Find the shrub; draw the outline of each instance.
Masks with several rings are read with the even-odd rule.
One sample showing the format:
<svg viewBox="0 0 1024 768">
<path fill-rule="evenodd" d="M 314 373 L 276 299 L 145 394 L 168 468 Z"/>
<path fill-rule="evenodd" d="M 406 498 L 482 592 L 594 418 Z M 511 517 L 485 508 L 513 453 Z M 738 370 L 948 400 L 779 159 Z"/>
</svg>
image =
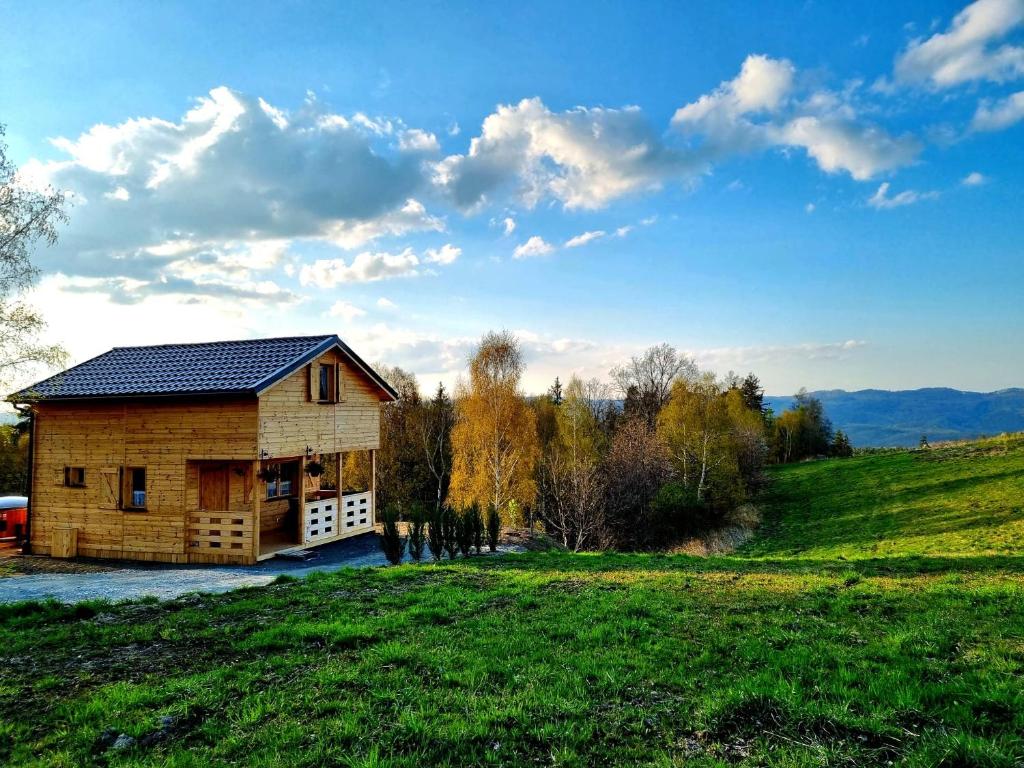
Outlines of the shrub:
<svg viewBox="0 0 1024 768">
<path fill-rule="evenodd" d="M 446 506 L 443 513 L 442 530 L 443 528 L 443 546 L 448 555 L 449 559 L 454 559 L 458 551 L 458 516 L 454 509 L 449 506 Z"/>
<path fill-rule="evenodd" d="M 408 550 L 410 555 L 414 561 L 418 562 L 422 559 L 426 546 L 426 514 L 421 504 L 414 504 L 411 509 L 409 517 Z"/>
<path fill-rule="evenodd" d="M 384 509 L 383 520 L 383 533 L 380 540 L 382 549 L 388 561 L 394 565 L 400 564 L 406 548 L 406 540 L 398 530 L 398 511 L 391 506 Z"/>
<path fill-rule="evenodd" d="M 492 504 L 489 506 L 486 524 L 487 530 L 487 540 L 490 552 L 496 552 L 500 537 L 501 523 L 500 515 L 496 506 Z"/>
<path fill-rule="evenodd" d="M 471 519 L 472 535 L 472 540 L 473 546 L 477 555 L 482 553 L 483 544 L 485 532 L 485 525 L 481 511 L 478 503 L 474 502 L 469 508 L 468 513 Z"/>
<path fill-rule="evenodd" d="M 682 534 L 692 535 L 701 533 L 716 526 L 720 521 L 707 502 L 698 501 L 694 491 L 677 482 L 668 482 L 659 489 L 652 500 L 650 518 L 648 522 L 649 535 L 662 540 L 667 537 Z"/>
<path fill-rule="evenodd" d="M 427 544 L 432 557 L 436 561 L 442 560 L 444 552 L 444 509 L 436 506 L 431 514 L 428 529 Z"/>
<path fill-rule="evenodd" d="M 470 508 L 465 508 L 458 514 L 456 522 L 456 533 L 458 548 L 463 556 L 467 557 L 471 554 L 473 538 L 473 523 Z"/>
</svg>

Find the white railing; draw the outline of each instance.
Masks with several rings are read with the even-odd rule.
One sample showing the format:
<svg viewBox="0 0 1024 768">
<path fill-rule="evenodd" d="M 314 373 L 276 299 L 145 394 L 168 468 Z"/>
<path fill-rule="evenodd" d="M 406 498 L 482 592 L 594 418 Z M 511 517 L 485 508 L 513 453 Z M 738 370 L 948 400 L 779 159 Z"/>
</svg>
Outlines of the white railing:
<svg viewBox="0 0 1024 768">
<path fill-rule="evenodd" d="M 305 506 L 305 521 L 304 543 L 312 543 L 322 540 L 369 530 L 372 526 L 372 495 L 368 492 L 348 493 L 342 496 L 339 510 L 337 497 L 333 497 L 307 502 Z"/>
</svg>

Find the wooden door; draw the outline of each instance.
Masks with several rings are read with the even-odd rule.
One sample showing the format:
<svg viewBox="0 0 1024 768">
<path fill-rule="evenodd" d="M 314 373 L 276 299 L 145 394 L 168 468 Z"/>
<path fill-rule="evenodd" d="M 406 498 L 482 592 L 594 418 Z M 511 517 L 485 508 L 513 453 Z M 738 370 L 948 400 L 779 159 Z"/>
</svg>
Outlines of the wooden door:
<svg viewBox="0 0 1024 768">
<path fill-rule="evenodd" d="M 201 467 L 199 475 L 199 505 L 201 511 L 229 511 L 229 479 L 230 475 L 228 465 L 221 464 Z"/>
</svg>

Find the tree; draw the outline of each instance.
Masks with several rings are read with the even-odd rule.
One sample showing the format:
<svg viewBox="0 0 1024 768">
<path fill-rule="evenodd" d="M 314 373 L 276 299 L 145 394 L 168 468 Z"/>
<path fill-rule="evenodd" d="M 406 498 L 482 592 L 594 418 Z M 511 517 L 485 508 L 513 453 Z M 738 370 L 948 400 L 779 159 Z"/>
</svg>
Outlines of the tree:
<svg viewBox="0 0 1024 768">
<path fill-rule="evenodd" d="M 823 403 L 802 388 L 795 397 L 795 401 L 792 407 L 774 420 L 774 453 L 776 461 L 785 463 L 829 454 L 833 436 L 832 425 L 825 415 Z"/>
<path fill-rule="evenodd" d="M 853 448 L 846 434 L 841 429 L 836 431 L 830 449 L 829 454 L 834 457 L 843 458 L 847 458 L 853 456 Z"/>
<path fill-rule="evenodd" d="M 599 466 L 605 442 L 605 437 L 590 401 L 587 385 L 574 375 L 568 384 L 563 402 L 556 415 L 557 433 L 550 448 L 544 453 L 541 465 L 543 503 L 538 505 L 538 510 L 549 531 L 560 539 L 564 546 L 577 551 L 591 544 L 603 525 L 604 485 Z"/>
<path fill-rule="evenodd" d="M 659 490 L 672 476 L 672 467 L 666 447 L 656 432 L 639 418 L 624 422 L 615 433 L 601 467 L 606 485 L 604 543 L 618 547 L 633 547 L 652 543 L 652 504 Z"/>
<path fill-rule="evenodd" d="M 556 406 L 561 405 L 563 398 L 563 392 L 561 383 L 559 377 L 556 376 L 556 378 L 553 384 L 549 389 L 547 395 L 552 404 Z"/>
<path fill-rule="evenodd" d="M 403 510 L 414 503 L 434 503 L 437 495 L 437 481 L 430 468 L 430 463 L 423 460 L 422 429 L 424 405 L 414 375 L 400 368 L 377 364 L 375 368 L 399 394 L 399 400 L 381 406 L 380 447 L 377 454 L 376 484 L 378 505 L 382 508 L 392 504 Z M 367 486 L 370 467 L 366 452 L 354 452 L 348 455 L 345 474 Z"/>
<path fill-rule="evenodd" d="M 747 408 L 761 414 L 765 413 L 764 398 L 764 391 L 757 376 L 752 373 L 748 373 L 746 377 L 741 381 L 738 388 L 744 405 Z"/>
<path fill-rule="evenodd" d="M 451 434 L 455 421 L 455 406 L 440 382 L 433 398 L 422 406 L 418 422 L 420 439 L 427 468 L 434 480 L 434 499 L 435 509 L 441 509 L 446 501 L 450 486 L 452 457 Z"/>
<path fill-rule="evenodd" d="M 629 402 L 632 396 L 632 406 L 637 414 L 643 418 L 650 428 L 656 425 L 658 413 L 668 400 L 673 383 L 680 378 L 694 378 L 697 374 L 697 367 L 693 360 L 666 343 L 649 348 L 641 357 L 634 356 L 626 365 L 614 367 L 609 374 L 623 397 Z"/>
<path fill-rule="evenodd" d="M 732 429 L 726 398 L 713 374 L 707 373 L 694 381 L 677 381 L 673 386 L 671 397 L 659 420 L 659 430 L 681 474 L 683 487 L 692 490 L 698 503 L 707 503 L 707 489 L 713 476 L 725 462 L 736 463 L 731 443 Z"/>
<path fill-rule="evenodd" d="M 3 140 L 4 126 L 0 124 L 0 384 L 25 365 L 39 364 L 54 366 L 62 364 L 67 356 L 62 346 L 42 343 L 40 336 L 46 324 L 39 312 L 17 298 L 36 282 L 39 272 L 29 258 L 38 240 L 52 246 L 58 239 L 57 225 L 68 221 L 64 208 L 64 194 L 51 188 L 41 191 L 28 187 L 19 177 L 17 169 L 7 156 L 7 146 Z"/>
<path fill-rule="evenodd" d="M 456 403 L 457 420 L 452 432 L 453 465 L 450 494 L 454 503 L 464 507 L 476 501 L 482 506 L 493 505 L 506 516 L 513 501 L 521 508 L 530 504 L 537 491 L 533 472 L 538 452 L 535 415 L 518 389 L 524 366 L 519 342 L 510 332 L 485 334 L 470 361 L 469 384 L 460 388 Z"/>
</svg>

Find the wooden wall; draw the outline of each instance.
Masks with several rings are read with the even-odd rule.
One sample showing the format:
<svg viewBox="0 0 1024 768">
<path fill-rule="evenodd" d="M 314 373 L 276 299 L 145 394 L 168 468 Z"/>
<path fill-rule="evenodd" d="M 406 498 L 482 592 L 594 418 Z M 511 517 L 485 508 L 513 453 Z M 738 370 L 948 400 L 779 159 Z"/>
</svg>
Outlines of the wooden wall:
<svg viewBox="0 0 1024 768">
<path fill-rule="evenodd" d="M 379 389 L 363 374 L 334 349 L 314 362 L 314 367 L 324 363 L 340 363 L 343 381 L 341 402 L 333 404 L 323 404 L 309 398 L 309 366 L 304 366 L 263 393 L 259 399 L 259 448 L 268 452 L 271 457 L 303 456 L 308 445 L 318 454 L 379 448 L 380 410 Z"/>
<path fill-rule="evenodd" d="M 186 546 L 187 499 L 196 493 L 195 481 L 187 482 L 187 461 L 205 459 L 235 459 L 252 461 L 256 457 L 257 407 L 255 399 L 244 400 L 87 402 L 77 403 L 42 403 L 37 405 L 31 517 L 32 546 L 35 552 L 49 554 L 53 527 L 70 525 L 78 529 L 78 553 L 83 556 L 183 562 L 189 559 Z M 145 511 L 125 511 L 118 509 L 109 484 L 117 491 L 117 469 L 126 466 L 147 468 L 147 506 Z M 86 487 L 80 489 L 63 486 L 64 466 L 85 467 Z"/>
</svg>

